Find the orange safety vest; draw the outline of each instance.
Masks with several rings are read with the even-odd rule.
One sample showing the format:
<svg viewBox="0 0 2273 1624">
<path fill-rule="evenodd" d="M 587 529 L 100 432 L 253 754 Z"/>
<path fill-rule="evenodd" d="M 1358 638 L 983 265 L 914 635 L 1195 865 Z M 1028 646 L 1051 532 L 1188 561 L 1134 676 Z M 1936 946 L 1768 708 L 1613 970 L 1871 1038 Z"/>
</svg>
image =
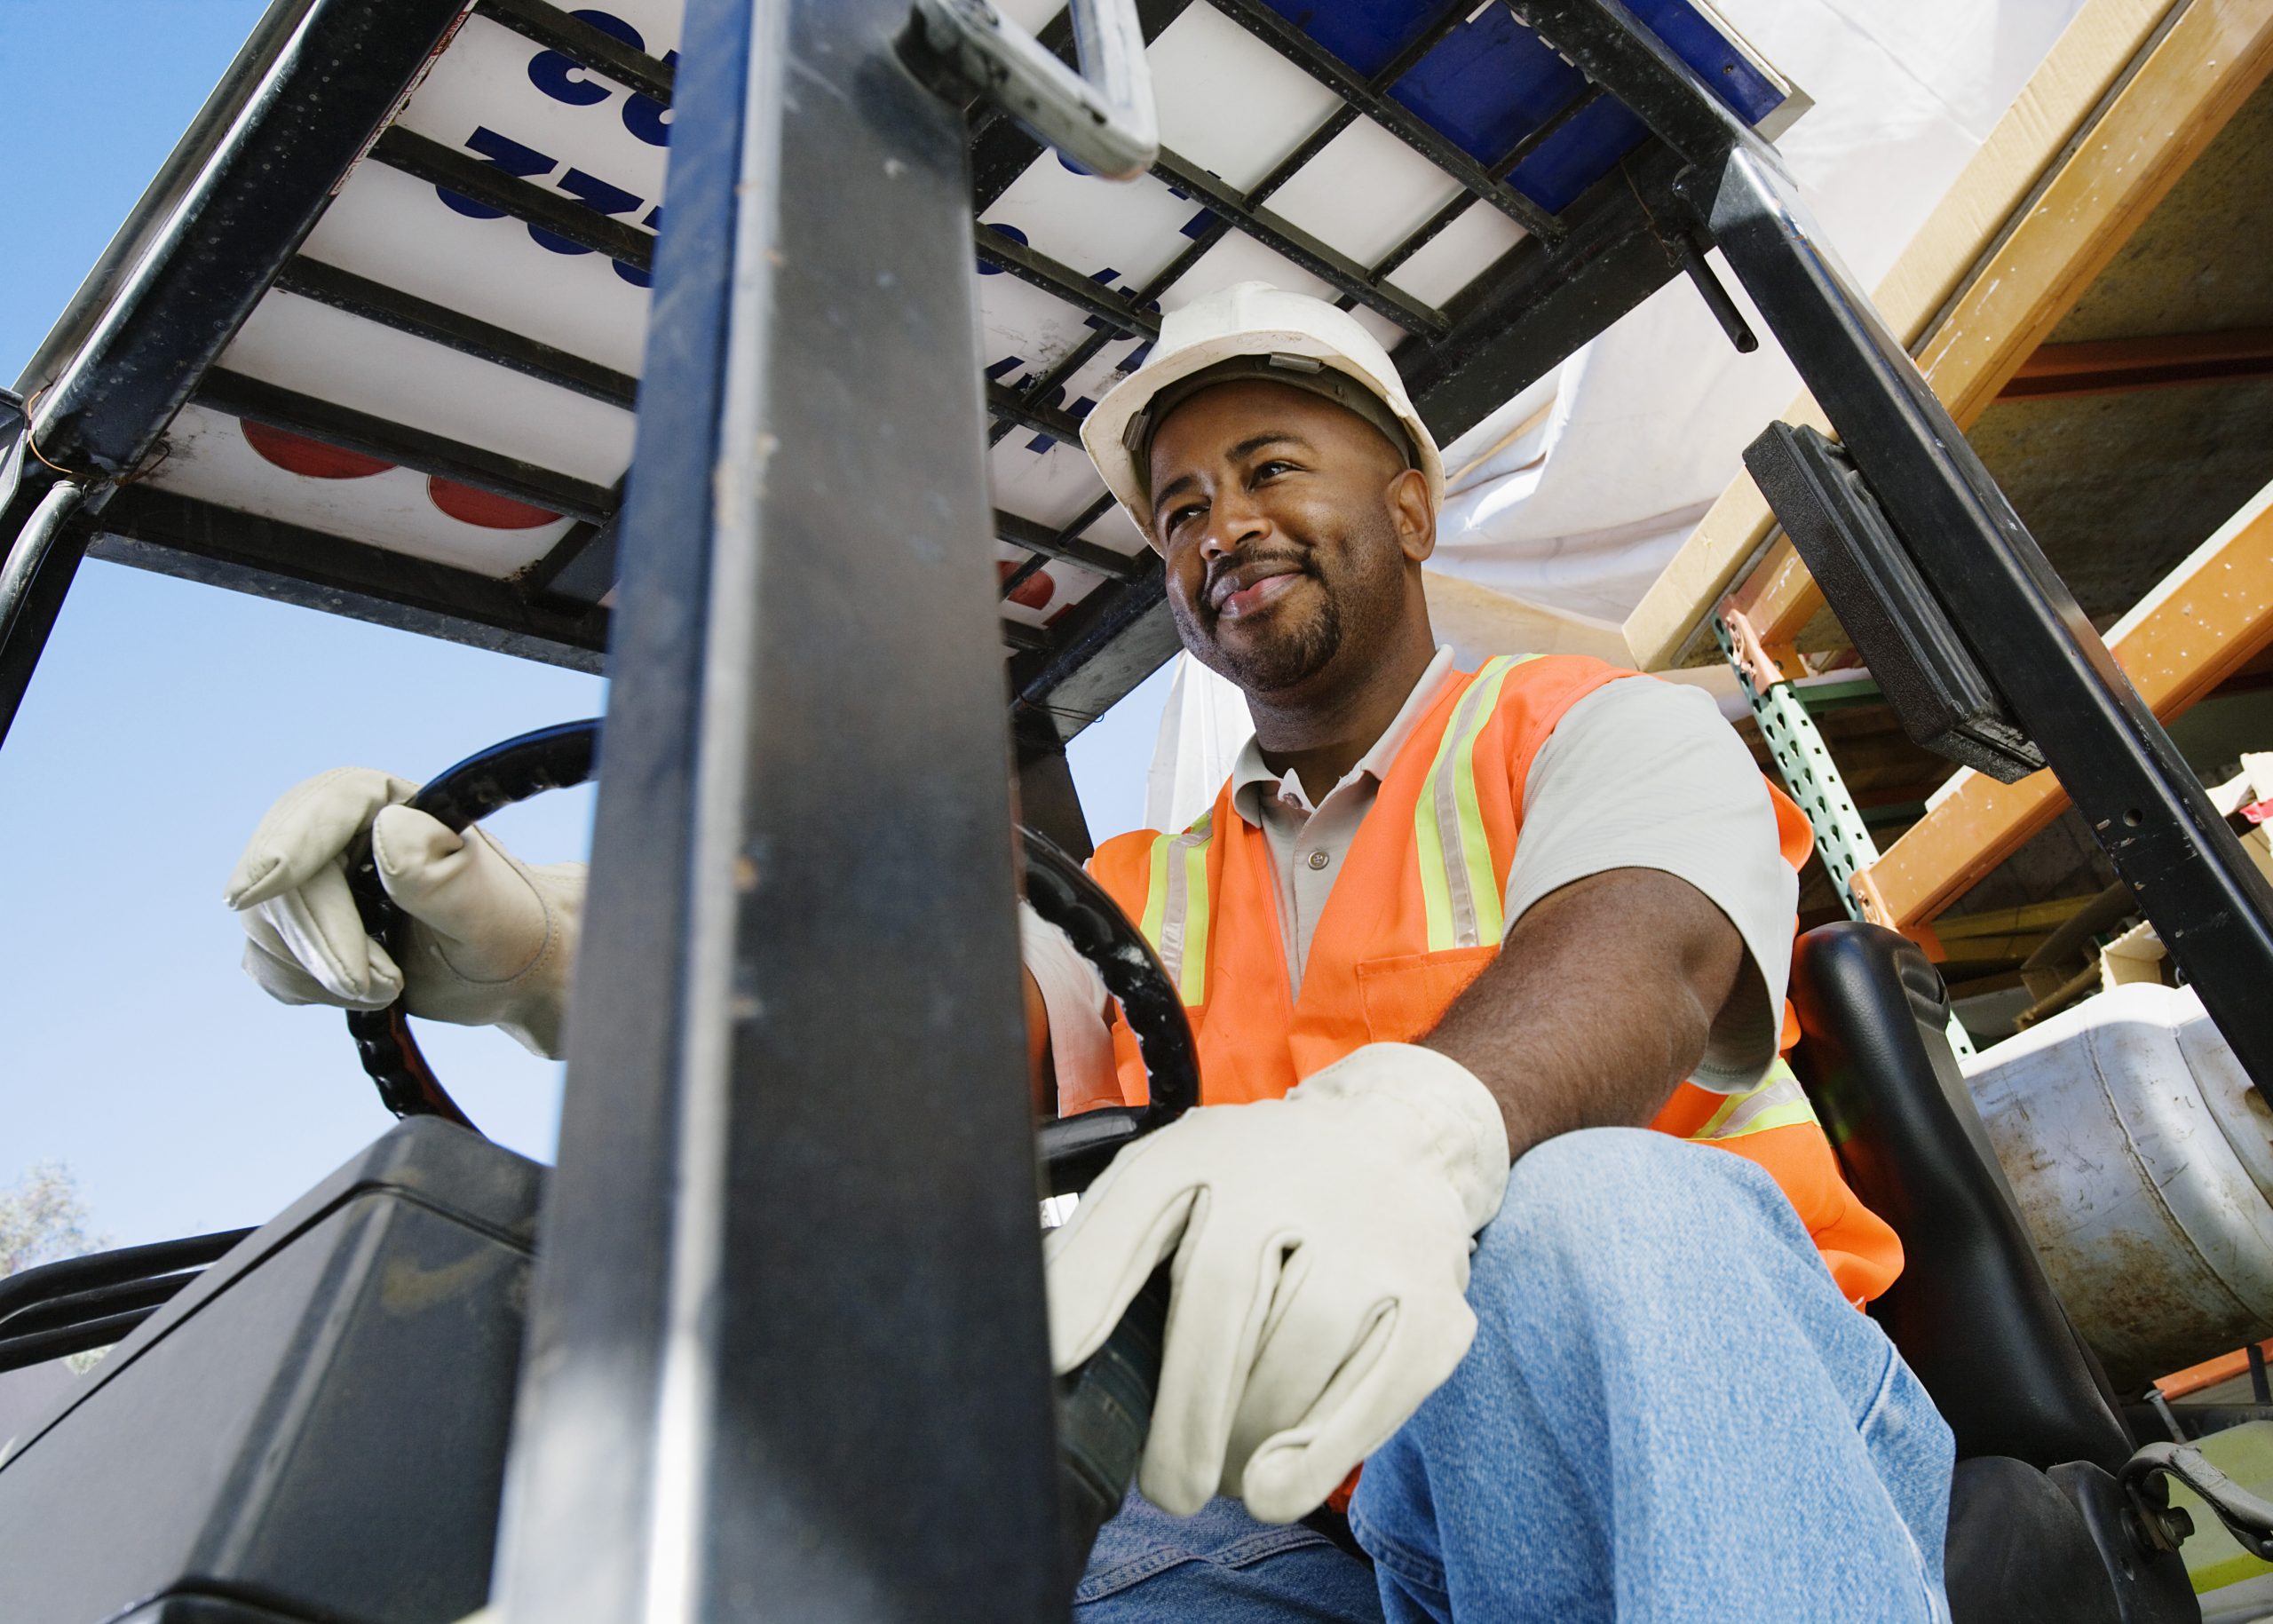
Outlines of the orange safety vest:
<svg viewBox="0 0 2273 1624">
<path fill-rule="evenodd" d="M 1290 994 L 1267 837 L 1234 812 L 1228 781 L 1210 812 L 1180 834 L 1140 831 L 1108 841 L 1090 860 L 1092 874 L 1141 926 L 1181 992 L 1197 1038 L 1204 1104 L 1271 1099 L 1364 1043 L 1421 1039 L 1501 949 L 1505 884 L 1519 836 L 1526 772 L 1557 721 L 1585 693 L 1635 674 L 1584 656 L 1492 659 L 1477 672 L 1450 678 L 1398 755 L 1356 836 L 1314 931 L 1299 996 Z M 1902 1267 L 1897 1237 L 1846 1187 L 1826 1136 L 1788 1066 L 1779 1058 L 1760 1086 L 1734 1097 L 1682 1083 L 1651 1127 L 1752 1159 L 1770 1172 L 1801 1216 L 1844 1295 L 1858 1305 L 1884 1290 Z M 1132 1035 L 1115 1014 L 1117 1077 L 1085 1096 L 1061 1096 L 1063 1113 L 1145 1099 L 1144 1073 Z M 1784 857 L 1797 868 L 1809 852 L 1810 825 L 1791 801 L 1770 786 Z M 1797 1035 L 1786 1007 L 1786 1041 Z"/>
</svg>

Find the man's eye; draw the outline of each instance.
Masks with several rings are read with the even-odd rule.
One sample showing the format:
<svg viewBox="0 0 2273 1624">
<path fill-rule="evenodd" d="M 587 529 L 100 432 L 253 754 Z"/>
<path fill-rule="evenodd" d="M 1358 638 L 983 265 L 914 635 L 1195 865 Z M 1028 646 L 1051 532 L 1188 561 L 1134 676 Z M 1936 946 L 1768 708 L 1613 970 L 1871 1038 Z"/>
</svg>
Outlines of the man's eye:
<svg viewBox="0 0 2273 1624">
<path fill-rule="evenodd" d="M 1295 471 L 1295 464 L 1282 459 L 1271 459 L 1258 465 L 1255 471 L 1255 478 L 1259 480 L 1274 477 L 1280 472 Z"/>
<path fill-rule="evenodd" d="M 1169 532 L 1173 534 L 1185 524 L 1203 512 L 1204 509 L 1199 504 L 1188 504 L 1174 510 L 1168 516 L 1167 525 Z"/>
</svg>

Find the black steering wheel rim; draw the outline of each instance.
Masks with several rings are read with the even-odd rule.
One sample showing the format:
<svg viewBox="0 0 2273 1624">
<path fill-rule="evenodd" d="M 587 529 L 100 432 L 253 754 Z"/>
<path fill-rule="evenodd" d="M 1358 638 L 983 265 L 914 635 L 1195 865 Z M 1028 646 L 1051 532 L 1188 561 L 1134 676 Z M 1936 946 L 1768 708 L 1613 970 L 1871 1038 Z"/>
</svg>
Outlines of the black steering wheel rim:
<svg viewBox="0 0 2273 1624">
<path fill-rule="evenodd" d="M 519 734 L 457 762 L 422 787 L 408 804 L 458 834 L 505 807 L 552 788 L 570 788 L 588 780 L 597 772 L 600 721 L 589 718 Z M 434 1114 L 479 1134 L 479 1130 L 435 1076 L 409 1026 L 405 995 L 383 1010 L 349 1010 L 347 1023 L 362 1064 L 388 1109 L 398 1117 Z M 407 965 L 408 921 L 384 888 L 367 838 L 354 854 L 349 870 L 350 886 L 367 933 L 380 941 L 399 963 Z"/>
<path fill-rule="evenodd" d="M 1077 951 L 1096 966 L 1135 1034 L 1149 1080 L 1147 1105 L 1102 1108 L 1048 1122 L 1039 1130 L 1037 1151 L 1049 1194 L 1082 1190 L 1122 1147 L 1198 1104 L 1198 1064 L 1192 1035 L 1178 991 L 1137 927 L 1075 860 L 1038 833 L 1019 829 L 1026 896 L 1039 915 L 1065 932 Z M 486 749 L 452 765 L 423 786 L 408 804 L 460 834 L 488 815 L 538 794 L 589 781 L 598 772 L 600 720 L 590 718 L 533 731 Z M 432 1071 L 410 1028 L 404 1000 L 384 1010 L 348 1012 L 348 1024 L 364 1067 L 389 1110 L 399 1117 L 432 1114 L 479 1132 Z M 367 842 L 351 863 L 349 878 L 366 930 L 401 963 L 407 963 L 408 921 L 384 890 Z"/>
</svg>

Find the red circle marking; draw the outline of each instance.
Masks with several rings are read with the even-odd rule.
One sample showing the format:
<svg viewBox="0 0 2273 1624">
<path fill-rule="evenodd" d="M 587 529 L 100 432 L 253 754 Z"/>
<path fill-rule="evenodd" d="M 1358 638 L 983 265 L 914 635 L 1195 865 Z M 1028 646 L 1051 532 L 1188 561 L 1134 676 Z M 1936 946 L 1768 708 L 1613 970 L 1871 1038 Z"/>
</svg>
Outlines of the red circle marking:
<svg viewBox="0 0 2273 1624">
<path fill-rule="evenodd" d="M 557 521 L 561 516 L 556 512 L 436 476 L 430 476 L 428 482 L 430 498 L 441 512 L 462 522 L 483 527 L 510 530 L 535 528 Z"/>
<path fill-rule="evenodd" d="M 310 478 L 333 480 L 360 479 L 386 471 L 396 465 L 387 461 L 340 448 L 283 430 L 241 418 L 237 424 L 246 441 L 262 459 L 289 472 Z"/>
<path fill-rule="evenodd" d="M 1044 568 L 1030 576 L 1010 594 L 1010 601 L 1022 606 L 1035 610 L 1045 608 L 1055 597 L 1056 582 Z M 998 583 L 1006 581 L 1021 566 L 1010 560 L 998 560 Z"/>
</svg>

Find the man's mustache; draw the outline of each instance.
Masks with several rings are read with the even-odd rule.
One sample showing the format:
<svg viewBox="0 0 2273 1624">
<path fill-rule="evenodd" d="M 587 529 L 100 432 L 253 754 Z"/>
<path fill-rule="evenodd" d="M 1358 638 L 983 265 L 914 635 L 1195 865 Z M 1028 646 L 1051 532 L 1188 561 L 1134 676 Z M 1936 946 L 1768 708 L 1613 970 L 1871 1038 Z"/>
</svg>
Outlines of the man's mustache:
<svg viewBox="0 0 2273 1624">
<path fill-rule="evenodd" d="M 1209 566 L 1198 597 L 1200 606 L 1212 616 L 1217 613 L 1219 583 L 1228 577 L 1246 572 L 1250 577 L 1240 584 L 1249 585 L 1267 573 L 1291 573 L 1315 576 L 1316 572 L 1308 555 L 1302 551 L 1275 551 L 1236 555 L 1218 559 Z"/>
</svg>

